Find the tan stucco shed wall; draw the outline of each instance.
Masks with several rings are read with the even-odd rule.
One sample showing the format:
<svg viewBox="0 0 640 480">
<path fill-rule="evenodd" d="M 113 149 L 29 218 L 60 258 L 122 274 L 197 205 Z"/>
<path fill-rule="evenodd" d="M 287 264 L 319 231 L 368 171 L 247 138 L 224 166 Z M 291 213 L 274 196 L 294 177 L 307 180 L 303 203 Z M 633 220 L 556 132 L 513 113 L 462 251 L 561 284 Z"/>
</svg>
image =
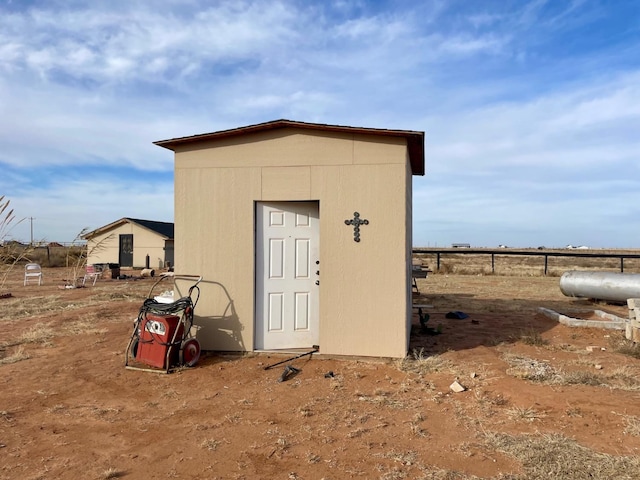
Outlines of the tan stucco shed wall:
<svg viewBox="0 0 640 480">
<path fill-rule="evenodd" d="M 133 234 L 133 268 L 144 268 L 146 264 L 146 256 L 149 255 L 151 268 L 160 268 L 164 267 L 165 252 L 165 238 L 157 233 L 132 222 L 124 222 L 107 231 L 98 234 L 87 240 L 88 250 L 87 264 L 106 263 L 119 263 L 119 234 Z"/>
<path fill-rule="evenodd" d="M 287 128 L 214 141 L 177 146 L 175 160 L 175 256 L 177 273 L 203 275 L 202 294 L 196 309 L 197 323 L 202 327 L 197 335 L 205 350 L 252 350 L 254 346 L 255 272 L 255 203 L 261 201 L 318 201 L 320 210 L 320 352 L 326 354 L 386 357 L 403 357 L 407 353 L 411 310 L 411 176 L 405 139 L 359 134 L 316 132 Z M 353 241 L 353 228 L 343 222 L 353 217 L 355 210 L 370 223 L 361 227 L 361 242 Z"/>
</svg>

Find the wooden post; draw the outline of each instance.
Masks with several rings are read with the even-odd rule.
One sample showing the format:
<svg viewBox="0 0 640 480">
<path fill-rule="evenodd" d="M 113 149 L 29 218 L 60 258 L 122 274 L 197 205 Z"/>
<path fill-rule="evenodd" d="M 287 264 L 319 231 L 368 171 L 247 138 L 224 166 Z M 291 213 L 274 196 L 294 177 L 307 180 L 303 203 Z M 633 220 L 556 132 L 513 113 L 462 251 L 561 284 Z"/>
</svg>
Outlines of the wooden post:
<svg viewBox="0 0 640 480">
<path fill-rule="evenodd" d="M 631 298 L 627 300 L 629 311 L 629 321 L 626 326 L 626 330 L 625 335 L 627 339 L 632 341 L 636 343 L 640 342 L 640 298 Z"/>
</svg>

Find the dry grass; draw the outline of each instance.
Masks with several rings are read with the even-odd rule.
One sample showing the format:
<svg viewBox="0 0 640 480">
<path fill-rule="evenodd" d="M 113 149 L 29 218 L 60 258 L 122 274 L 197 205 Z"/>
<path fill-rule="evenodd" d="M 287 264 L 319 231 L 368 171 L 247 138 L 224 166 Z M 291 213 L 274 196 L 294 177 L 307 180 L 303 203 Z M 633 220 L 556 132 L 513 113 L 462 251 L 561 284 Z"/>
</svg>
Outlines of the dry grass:
<svg viewBox="0 0 640 480">
<path fill-rule="evenodd" d="M 104 327 L 104 323 L 99 320 L 95 314 L 94 314 L 80 320 L 71 322 L 65 324 L 62 332 L 67 335 L 97 334 L 103 334 L 109 330 Z"/>
<path fill-rule="evenodd" d="M 450 372 L 453 366 L 451 362 L 445 359 L 440 355 L 426 356 L 423 348 L 413 351 L 410 356 L 408 356 L 399 361 L 399 365 L 400 370 L 420 375 L 442 372 Z"/>
<path fill-rule="evenodd" d="M 514 420 L 522 420 L 530 422 L 542 418 L 546 416 L 545 414 L 538 411 L 531 407 L 521 407 L 516 406 L 509 408 L 505 411 L 507 416 Z"/>
<path fill-rule="evenodd" d="M 495 433 L 487 433 L 484 438 L 488 446 L 513 457 L 522 463 L 524 474 L 521 478 L 532 480 L 560 479 L 566 480 L 603 479 L 630 480 L 637 479 L 640 466 L 640 457 L 614 456 L 593 451 L 560 434 L 540 435 L 525 435 L 517 436 Z"/>
<path fill-rule="evenodd" d="M 630 391 L 640 391 L 640 381 L 634 371 L 626 367 L 621 367 L 606 373 L 598 373 L 587 370 L 565 371 L 563 369 L 554 367 L 550 363 L 522 356 L 505 353 L 502 358 L 510 365 L 506 373 L 515 377 L 530 381 L 556 385 L 583 385 Z"/>
<path fill-rule="evenodd" d="M 54 337 L 54 331 L 49 324 L 38 323 L 33 327 L 24 332 L 18 339 L 19 344 L 32 343 L 48 343 L 50 339 Z"/>
<path fill-rule="evenodd" d="M 474 391 L 474 395 L 478 404 L 482 406 L 493 407 L 502 407 L 507 406 L 510 402 L 508 398 L 507 398 L 501 393 L 494 394 L 490 392 L 480 389 Z"/>
<path fill-rule="evenodd" d="M 219 440 L 213 439 L 206 439 L 204 440 L 203 440 L 200 446 L 205 449 L 209 450 L 210 451 L 214 451 L 218 448 L 221 443 Z"/>
<path fill-rule="evenodd" d="M 506 373 L 515 377 L 536 382 L 554 382 L 558 381 L 559 375 L 558 371 L 548 363 L 527 357 L 508 353 L 503 355 L 503 360 L 510 365 Z"/>
<path fill-rule="evenodd" d="M 519 340 L 527 345 L 536 346 L 548 346 L 550 342 L 542 337 L 540 333 L 532 329 L 530 329 L 525 331 L 520 335 Z"/>
<path fill-rule="evenodd" d="M 356 391 L 356 397 L 359 402 L 367 402 L 375 405 L 382 406 L 394 409 L 404 409 L 408 407 L 407 401 L 402 395 L 398 395 L 394 393 L 377 389 L 373 395 L 367 395 Z"/>
<path fill-rule="evenodd" d="M 22 346 L 17 347 L 11 354 L 0 358 L 0 365 L 5 364 L 11 364 L 26 360 L 30 358 L 30 355 L 26 352 Z"/>
<path fill-rule="evenodd" d="M 15 340 L 0 345 L 0 364 L 10 364 L 19 362 L 31 358 L 28 352 L 27 353 L 22 345 L 29 344 L 37 344 L 50 345 L 50 341 L 54 336 L 54 331 L 49 324 L 43 324 L 39 323 L 24 332 Z M 19 347 L 14 349 L 12 353 L 8 354 L 6 352 L 9 347 Z"/>
<path fill-rule="evenodd" d="M 640 417 L 629 415 L 625 415 L 623 418 L 625 423 L 625 427 L 624 432 L 625 434 L 633 436 L 640 437 Z"/>
<path fill-rule="evenodd" d="M 99 478 L 102 480 L 106 480 L 124 477 L 126 474 L 126 472 L 116 468 L 111 467 L 102 472 Z"/>
<path fill-rule="evenodd" d="M 614 336 L 610 337 L 610 347 L 614 352 L 629 356 L 640 360 L 640 343 L 635 343 L 621 336 Z"/>
</svg>

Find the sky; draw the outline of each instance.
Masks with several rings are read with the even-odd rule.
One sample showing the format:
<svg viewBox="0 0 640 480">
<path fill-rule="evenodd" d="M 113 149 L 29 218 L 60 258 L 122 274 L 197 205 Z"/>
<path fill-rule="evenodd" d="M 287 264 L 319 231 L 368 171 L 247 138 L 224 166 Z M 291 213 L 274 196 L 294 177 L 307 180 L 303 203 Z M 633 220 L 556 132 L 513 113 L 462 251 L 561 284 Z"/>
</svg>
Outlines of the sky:
<svg viewBox="0 0 640 480">
<path fill-rule="evenodd" d="M 413 242 L 416 247 L 441 247 L 464 242 L 476 247 L 562 247 L 569 244 L 601 248 L 640 248 L 640 2 L 634 0 L 445 0 L 402 1 L 326 0 L 147 0 L 0 0 L 0 194 L 10 201 L 16 220 L 4 239 L 71 242 L 85 229 L 93 230 L 124 217 L 173 222 L 173 152 L 153 145 L 154 141 L 211 132 L 280 119 L 361 127 L 425 131 L 426 175 L 413 178 Z"/>
</svg>

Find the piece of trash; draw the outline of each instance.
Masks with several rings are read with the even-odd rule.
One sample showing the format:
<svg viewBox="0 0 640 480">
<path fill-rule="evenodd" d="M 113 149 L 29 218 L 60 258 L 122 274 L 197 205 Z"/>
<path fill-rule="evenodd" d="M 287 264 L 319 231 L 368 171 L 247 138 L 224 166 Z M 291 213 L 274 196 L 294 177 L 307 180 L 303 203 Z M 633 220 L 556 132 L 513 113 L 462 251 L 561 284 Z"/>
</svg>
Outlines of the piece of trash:
<svg viewBox="0 0 640 480">
<path fill-rule="evenodd" d="M 284 382 L 285 381 L 289 378 L 294 376 L 301 371 L 297 368 L 290 365 L 287 365 L 278 381 L 280 382 Z"/>
<path fill-rule="evenodd" d="M 335 376 L 333 371 L 331 371 L 327 372 L 324 376 L 326 378 L 333 378 Z"/>
<path fill-rule="evenodd" d="M 451 311 L 446 314 L 446 318 L 457 319 L 465 319 L 469 317 L 469 315 L 461 311 Z"/>
<path fill-rule="evenodd" d="M 458 393 L 464 392 L 467 389 L 457 381 L 454 381 L 449 387 L 453 392 Z"/>
<path fill-rule="evenodd" d="M 595 369 L 599 370 L 603 369 L 603 366 L 599 364 L 596 364 L 595 367 Z"/>
<path fill-rule="evenodd" d="M 470 375 L 472 379 L 477 377 L 477 373 L 473 372 L 474 373 L 470 373 L 472 374 Z"/>
</svg>

